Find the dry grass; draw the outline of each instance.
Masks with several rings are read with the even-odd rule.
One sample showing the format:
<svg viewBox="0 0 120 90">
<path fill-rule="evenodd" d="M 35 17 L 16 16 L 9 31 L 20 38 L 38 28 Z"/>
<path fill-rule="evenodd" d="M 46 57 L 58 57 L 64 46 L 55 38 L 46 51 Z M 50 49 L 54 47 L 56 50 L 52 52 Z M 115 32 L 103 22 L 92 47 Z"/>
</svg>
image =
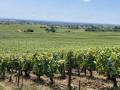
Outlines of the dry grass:
<svg viewBox="0 0 120 90">
<path fill-rule="evenodd" d="M 85 77 L 83 72 L 82 74 L 81 72 L 81 76 L 77 76 L 77 72 L 74 70 L 73 69 L 72 80 L 72 87 L 73 87 L 77 89 L 78 89 L 79 81 L 80 80 L 82 90 L 85 90 L 83 89 L 88 90 L 112 90 L 113 88 L 112 89 L 113 85 L 113 82 L 109 81 L 111 80 L 107 80 L 107 77 L 102 75 L 98 75 L 96 71 L 93 72 L 93 77 L 91 78 L 89 77 L 89 73 L 87 70 L 87 74 Z M 60 78 L 60 74 L 55 74 L 55 78 L 54 79 L 55 83 L 52 85 L 51 86 L 49 78 L 45 76 L 41 76 L 41 80 L 39 81 L 37 80 L 35 75 L 31 74 L 31 77 L 29 78 L 25 78 L 24 76 L 23 83 L 23 90 L 29 90 L 27 89 L 32 90 L 66 90 L 66 88 L 68 80 L 68 75 L 66 75 L 66 79 L 62 79 Z M 16 83 L 16 79 L 14 75 L 12 78 L 12 82 L 9 82 L 9 79 L 5 79 L 5 80 L 0 79 L 0 85 L 5 87 L 6 89 L 7 90 L 13 90 L 17 84 Z M 22 82 L 22 79 L 20 79 L 20 82 Z M 120 81 L 120 79 L 117 79 L 117 81 Z"/>
</svg>

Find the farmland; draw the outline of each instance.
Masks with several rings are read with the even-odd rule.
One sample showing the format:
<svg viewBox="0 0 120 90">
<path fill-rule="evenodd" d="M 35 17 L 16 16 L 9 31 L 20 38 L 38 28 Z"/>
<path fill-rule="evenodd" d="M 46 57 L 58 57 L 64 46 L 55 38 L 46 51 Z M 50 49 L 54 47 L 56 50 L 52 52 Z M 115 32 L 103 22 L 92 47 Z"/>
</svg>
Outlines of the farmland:
<svg viewBox="0 0 120 90">
<path fill-rule="evenodd" d="M 114 87 L 120 86 L 119 82 L 120 82 L 119 76 L 120 72 L 120 62 L 119 60 L 120 56 L 119 51 L 120 53 L 120 40 L 119 42 L 120 37 L 120 33 L 118 32 L 87 32 L 83 29 L 56 29 L 56 32 L 51 32 L 45 31 L 45 28 L 40 28 L 40 26 L 43 26 L 49 28 L 49 26 L 45 25 L 36 25 L 22 24 L 24 25 L 18 24 L 12 24 L 8 25 L 2 24 L 0 26 L 0 80 L 1 78 L 0 84 L 0 88 L 5 88 L 9 90 L 13 89 L 14 90 L 13 88 L 19 88 L 23 85 L 24 90 L 32 88 L 36 90 L 43 88 L 50 90 L 57 90 L 55 89 L 62 90 L 60 89 L 65 90 L 66 87 L 69 86 L 69 90 L 71 90 L 71 87 L 76 89 L 77 90 L 79 87 L 78 81 L 80 80 L 81 82 L 81 86 L 82 90 L 87 89 L 101 89 L 112 90 L 114 85 Z M 34 32 L 23 32 L 29 30 L 34 30 Z M 20 79 L 20 83 L 22 82 L 22 84 L 19 84 L 19 77 Z M 19 86 L 20 87 L 14 86 L 18 84 Z"/>
<path fill-rule="evenodd" d="M 120 11 L 119 13 L 120 5 L 120 0 L 110 0 L 109 2 L 106 0 L 44 0 L 1 0 L 0 3 L 0 90 L 120 90 Z"/>
<path fill-rule="evenodd" d="M 19 53 L 23 52 L 21 53 L 32 52 L 30 53 L 37 51 L 50 51 L 50 52 L 62 50 L 78 50 L 91 48 L 96 47 L 103 48 L 108 47 L 110 48 L 115 47 L 119 47 L 120 45 L 120 33 L 118 32 L 86 32 L 82 29 L 76 30 L 70 30 L 72 32 L 65 32 L 69 30 L 68 29 L 57 29 L 55 33 L 50 32 L 46 32 L 44 28 L 40 28 L 40 25 L 31 25 L 23 24 L 25 25 L 15 24 L 12 24 L 8 25 L 0 25 L 0 52 L 3 53 L 8 53 L 10 54 Z M 27 33 L 23 31 L 29 28 L 34 30 L 35 31 L 31 33 Z M 18 29 L 20 29 L 24 32 L 18 32 Z M 47 25 L 46 27 L 48 27 Z"/>
</svg>

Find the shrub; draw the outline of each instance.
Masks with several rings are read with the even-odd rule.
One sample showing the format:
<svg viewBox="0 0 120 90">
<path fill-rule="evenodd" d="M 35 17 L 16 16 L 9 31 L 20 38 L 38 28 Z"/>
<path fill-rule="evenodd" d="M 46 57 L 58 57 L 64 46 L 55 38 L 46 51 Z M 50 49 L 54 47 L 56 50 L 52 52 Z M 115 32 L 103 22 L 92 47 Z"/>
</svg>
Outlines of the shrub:
<svg viewBox="0 0 120 90">
<path fill-rule="evenodd" d="M 46 28 L 44 25 L 44 27 L 40 26 L 40 28 Z"/>
<path fill-rule="evenodd" d="M 52 32 L 56 32 L 56 29 L 54 28 L 49 28 L 51 29 L 47 28 L 44 30 L 46 31 L 50 32 L 48 31 Z"/>
<path fill-rule="evenodd" d="M 54 32 L 56 32 L 56 30 L 51 28 L 49 31 Z"/>
<path fill-rule="evenodd" d="M 49 28 L 46 28 L 45 31 L 49 31 Z"/>
<path fill-rule="evenodd" d="M 34 32 L 34 30 L 30 29 L 28 29 L 23 32 Z"/>
<path fill-rule="evenodd" d="M 33 32 L 35 31 L 31 29 L 27 29 L 27 32 Z"/>
<path fill-rule="evenodd" d="M 34 30 L 30 29 L 28 29 L 23 32 L 34 32 Z"/>
<path fill-rule="evenodd" d="M 72 32 L 69 30 L 67 31 L 65 32 Z"/>
</svg>

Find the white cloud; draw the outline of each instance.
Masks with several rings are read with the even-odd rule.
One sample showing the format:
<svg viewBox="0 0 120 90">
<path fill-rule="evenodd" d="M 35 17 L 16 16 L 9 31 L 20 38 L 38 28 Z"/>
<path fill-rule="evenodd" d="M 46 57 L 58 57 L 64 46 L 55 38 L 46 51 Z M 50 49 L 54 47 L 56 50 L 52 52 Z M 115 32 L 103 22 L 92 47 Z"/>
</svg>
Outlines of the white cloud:
<svg viewBox="0 0 120 90">
<path fill-rule="evenodd" d="M 82 0 L 85 2 L 90 2 L 90 0 Z"/>
</svg>

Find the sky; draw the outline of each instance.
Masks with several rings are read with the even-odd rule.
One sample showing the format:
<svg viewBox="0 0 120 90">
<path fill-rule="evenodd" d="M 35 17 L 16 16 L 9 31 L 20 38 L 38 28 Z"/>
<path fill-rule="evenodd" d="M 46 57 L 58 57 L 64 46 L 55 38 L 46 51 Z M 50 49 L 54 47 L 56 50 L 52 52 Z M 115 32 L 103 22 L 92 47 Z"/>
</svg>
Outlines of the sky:
<svg viewBox="0 0 120 90">
<path fill-rule="evenodd" d="M 35 20 L 52 21 L 56 21 L 73 22 L 89 23 L 93 23 L 110 24 L 120 24 L 120 0 L 0 0 L 0 18 L 9 18 L 20 19 Z"/>
</svg>

